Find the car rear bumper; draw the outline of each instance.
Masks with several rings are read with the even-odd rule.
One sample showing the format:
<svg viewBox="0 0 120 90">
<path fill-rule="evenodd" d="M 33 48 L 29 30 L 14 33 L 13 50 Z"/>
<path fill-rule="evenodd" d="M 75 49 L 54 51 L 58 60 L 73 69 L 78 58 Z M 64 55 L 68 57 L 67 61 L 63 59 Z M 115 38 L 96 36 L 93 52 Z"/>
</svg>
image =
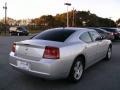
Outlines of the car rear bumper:
<svg viewBox="0 0 120 90">
<path fill-rule="evenodd" d="M 120 34 L 116 34 L 118 35 L 115 35 L 115 39 L 120 39 Z"/>
<path fill-rule="evenodd" d="M 18 70 L 29 74 L 38 76 L 44 78 L 52 79 L 65 78 L 68 76 L 70 69 L 69 64 L 68 66 L 66 62 L 63 61 L 65 60 L 51 60 L 43 59 L 39 61 L 37 61 L 29 60 L 17 57 L 10 54 L 9 62 L 12 67 Z M 18 61 L 25 62 L 27 62 L 29 65 L 29 69 L 21 68 L 20 65 L 19 67 L 17 63 Z"/>
<path fill-rule="evenodd" d="M 112 35 L 107 37 L 109 40 L 114 40 L 116 38 Z"/>
</svg>

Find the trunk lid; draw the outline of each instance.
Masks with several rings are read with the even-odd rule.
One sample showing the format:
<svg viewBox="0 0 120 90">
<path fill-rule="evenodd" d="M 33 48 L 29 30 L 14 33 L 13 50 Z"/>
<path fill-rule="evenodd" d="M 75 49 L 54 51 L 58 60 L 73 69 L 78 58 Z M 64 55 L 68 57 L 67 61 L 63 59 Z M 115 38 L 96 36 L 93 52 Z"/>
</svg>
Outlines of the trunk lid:
<svg viewBox="0 0 120 90">
<path fill-rule="evenodd" d="M 44 52 L 46 46 L 49 46 L 58 47 L 58 48 L 64 45 L 63 42 L 48 41 L 44 40 L 24 40 L 26 41 L 16 42 L 16 47 L 15 56 L 26 59 L 36 61 L 40 61 L 38 60 L 42 59 Z"/>
</svg>

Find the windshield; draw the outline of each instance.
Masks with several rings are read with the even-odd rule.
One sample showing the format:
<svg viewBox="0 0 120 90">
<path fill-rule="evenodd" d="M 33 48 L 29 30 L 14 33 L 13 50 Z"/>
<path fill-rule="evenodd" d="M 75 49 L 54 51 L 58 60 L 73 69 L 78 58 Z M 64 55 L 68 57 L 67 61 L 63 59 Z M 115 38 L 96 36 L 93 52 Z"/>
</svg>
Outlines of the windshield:
<svg viewBox="0 0 120 90">
<path fill-rule="evenodd" d="M 17 27 L 18 30 L 22 31 L 26 31 L 28 30 L 24 27 Z"/>
</svg>

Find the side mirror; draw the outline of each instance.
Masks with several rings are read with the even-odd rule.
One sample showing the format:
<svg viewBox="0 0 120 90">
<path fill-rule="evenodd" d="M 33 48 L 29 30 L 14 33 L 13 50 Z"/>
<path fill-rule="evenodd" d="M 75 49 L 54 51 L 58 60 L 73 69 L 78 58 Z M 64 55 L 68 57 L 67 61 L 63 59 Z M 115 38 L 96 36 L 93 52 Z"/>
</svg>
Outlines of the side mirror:
<svg viewBox="0 0 120 90">
<path fill-rule="evenodd" d="M 105 39 L 106 39 L 106 35 L 102 35 L 102 38 Z"/>
</svg>

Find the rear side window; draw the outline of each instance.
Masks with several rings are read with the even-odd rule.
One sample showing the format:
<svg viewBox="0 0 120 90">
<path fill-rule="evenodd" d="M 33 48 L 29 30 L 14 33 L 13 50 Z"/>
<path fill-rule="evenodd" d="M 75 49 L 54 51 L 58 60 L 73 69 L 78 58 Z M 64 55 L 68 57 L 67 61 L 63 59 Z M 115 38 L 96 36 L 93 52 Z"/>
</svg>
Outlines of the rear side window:
<svg viewBox="0 0 120 90">
<path fill-rule="evenodd" d="M 92 40 L 88 32 L 84 32 L 86 33 L 83 33 L 80 37 L 81 40 L 87 43 L 93 42 L 92 41 Z"/>
<path fill-rule="evenodd" d="M 53 41 L 64 42 L 69 36 L 75 32 L 75 30 L 66 30 L 62 29 L 59 29 L 55 30 L 51 30 L 45 31 L 32 38 L 32 39 L 36 39 L 47 40 Z"/>
</svg>

